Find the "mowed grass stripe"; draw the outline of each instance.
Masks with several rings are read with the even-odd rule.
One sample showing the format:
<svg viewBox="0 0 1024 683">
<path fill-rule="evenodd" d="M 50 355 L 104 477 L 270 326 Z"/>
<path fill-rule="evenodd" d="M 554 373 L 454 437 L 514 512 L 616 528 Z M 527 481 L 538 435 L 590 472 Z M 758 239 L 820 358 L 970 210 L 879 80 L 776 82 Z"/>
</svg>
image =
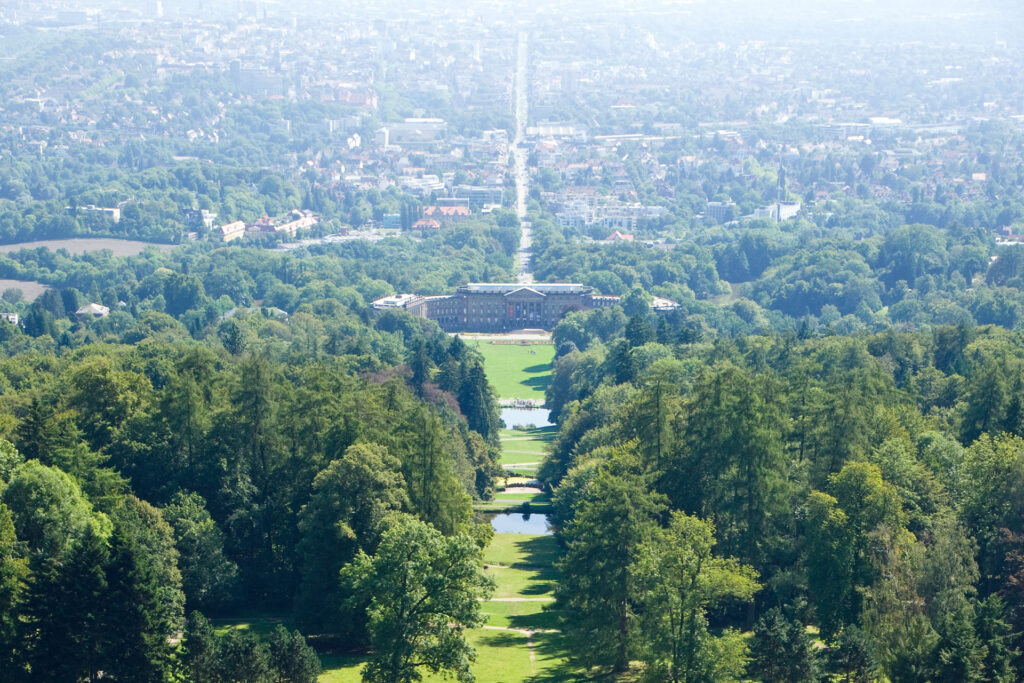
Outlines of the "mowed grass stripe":
<svg viewBox="0 0 1024 683">
<path fill-rule="evenodd" d="M 481 609 L 486 616 L 488 625 L 510 628 L 536 630 L 559 629 L 558 613 L 550 607 L 552 603 L 538 602 L 490 602 L 484 604 Z"/>
<path fill-rule="evenodd" d="M 557 433 L 557 427 L 546 427 L 529 430 L 501 430 L 500 437 L 502 452 L 501 465 L 506 467 L 528 463 L 538 463 L 542 461 Z"/>
<path fill-rule="evenodd" d="M 520 465 L 523 463 L 539 463 L 543 458 L 543 454 L 529 453 L 522 454 L 520 453 L 513 453 L 503 452 L 500 462 L 501 466 L 509 466 Z"/>
<path fill-rule="evenodd" d="M 511 453 L 522 453 L 543 454 L 547 452 L 550 442 L 538 440 L 502 440 L 501 443 L 503 451 Z"/>
</svg>

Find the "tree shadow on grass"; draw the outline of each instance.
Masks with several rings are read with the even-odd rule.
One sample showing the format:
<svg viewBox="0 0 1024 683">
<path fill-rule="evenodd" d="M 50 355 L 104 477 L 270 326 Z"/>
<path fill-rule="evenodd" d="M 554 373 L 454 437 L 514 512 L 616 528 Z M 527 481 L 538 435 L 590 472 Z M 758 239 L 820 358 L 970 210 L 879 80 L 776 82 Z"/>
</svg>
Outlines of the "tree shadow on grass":
<svg viewBox="0 0 1024 683">
<path fill-rule="evenodd" d="M 369 654 L 348 654 L 324 653 L 320 655 L 321 668 L 326 672 L 336 669 L 347 668 L 360 668 L 373 657 Z"/>
<path fill-rule="evenodd" d="M 504 434 L 502 438 L 530 437 L 535 440 L 539 441 L 548 442 L 553 441 L 558 434 L 558 427 L 554 425 L 544 427 L 522 428 L 513 430 L 508 434 Z"/>
<path fill-rule="evenodd" d="M 550 385 L 550 375 L 539 375 L 541 376 L 532 377 L 522 380 L 520 384 L 535 390 L 543 391 Z"/>
<path fill-rule="evenodd" d="M 545 581 L 534 581 L 521 590 L 522 595 L 529 597 L 530 596 L 541 596 L 550 593 L 554 587 L 553 583 Z"/>
<path fill-rule="evenodd" d="M 510 628 L 537 630 L 560 629 L 560 624 L 559 611 L 550 609 L 546 606 L 542 611 L 528 614 L 518 615 L 512 615 L 508 617 Z"/>
<path fill-rule="evenodd" d="M 531 374 L 548 373 L 552 370 L 552 363 L 546 363 L 544 364 L 540 364 L 527 367 L 523 369 L 523 372 Z"/>
<path fill-rule="evenodd" d="M 522 558 L 516 561 L 513 566 L 520 569 L 530 569 L 553 570 L 553 566 L 559 555 L 557 542 L 553 535 L 540 535 L 538 536 L 528 536 L 516 542 L 519 549 L 522 554 Z"/>
<path fill-rule="evenodd" d="M 210 619 L 210 621 L 216 631 L 223 632 L 230 630 L 247 631 L 259 636 L 271 635 L 278 625 L 283 625 L 287 628 L 295 628 L 289 618 L 281 616 L 244 616 L 234 618 L 230 617 Z"/>
<path fill-rule="evenodd" d="M 478 644 L 498 648 L 507 648 L 524 647 L 526 643 L 526 638 L 524 634 L 513 631 L 487 630 L 478 639 Z"/>
<path fill-rule="evenodd" d="M 528 678 L 531 683 L 592 680 L 592 676 L 572 666 L 565 659 L 568 654 L 563 636 L 558 633 L 535 633 L 532 638 L 534 652 L 538 664 L 543 665 L 544 660 L 563 660 L 552 666 Z"/>
<path fill-rule="evenodd" d="M 524 596 L 534 596 L 543 595 L 551 592 L 560 575 L 553 565 L 558 556 L 558 547 L 554 537 L 550 535 L 529 537 L 517 542 L 522 557 L 511 565 L 516 569 L 527 570 L 534 573 L 531 582 L 520 591 Z"/>
</svg>

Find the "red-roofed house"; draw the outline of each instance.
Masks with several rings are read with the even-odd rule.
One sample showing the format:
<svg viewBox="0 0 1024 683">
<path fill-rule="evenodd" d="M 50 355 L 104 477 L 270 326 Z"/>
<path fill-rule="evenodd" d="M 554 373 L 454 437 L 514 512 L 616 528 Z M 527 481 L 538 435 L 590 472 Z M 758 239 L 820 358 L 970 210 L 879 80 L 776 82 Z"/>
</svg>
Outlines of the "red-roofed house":
<svg viewBox="0 0 1024 683">
<path fill-rule="evenodd" d="M 458 205 L 451 205 L 449 206 L 428 206 L 423 209 L 423 217 L 437 219 L 447 224 L 457 222 L 470 217 L 472 213 L 468 206 Z"/>
</svg>

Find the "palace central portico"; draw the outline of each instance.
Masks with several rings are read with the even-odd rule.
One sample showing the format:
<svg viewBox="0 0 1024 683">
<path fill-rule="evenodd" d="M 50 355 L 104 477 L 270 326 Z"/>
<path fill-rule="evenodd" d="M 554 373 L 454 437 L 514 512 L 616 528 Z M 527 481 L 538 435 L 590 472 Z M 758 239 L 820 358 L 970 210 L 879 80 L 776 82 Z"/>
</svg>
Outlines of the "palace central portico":
<svg viewBox="0 0 1024 683">
<path fill-rule="evenodd" d="M 435 296 L 400 295 L 382 298 L 372 303 L 375 310 L 401 308 L 415 315 L 437 321 L 446 332 L 499 332 L 529 328 L 552 329 L 568 312 L 589 310 L 617 304 L 620 297 L 595 295 L 592 287 L 576 283 L 544 283 L 532 284 L 508 283 L 472 283 L 459 287 L 453 295 Z M 678 304 L 667 299 L 655 298 L 652 306 L 657 312 L 678 308 Z"/>
</svg>

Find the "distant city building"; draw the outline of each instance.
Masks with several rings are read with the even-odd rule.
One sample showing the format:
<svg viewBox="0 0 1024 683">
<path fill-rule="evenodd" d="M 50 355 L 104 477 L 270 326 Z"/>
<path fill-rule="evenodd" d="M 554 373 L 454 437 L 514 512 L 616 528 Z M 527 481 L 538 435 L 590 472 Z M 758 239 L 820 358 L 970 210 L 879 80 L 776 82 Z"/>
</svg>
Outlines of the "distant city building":
<svg viewBox="0 0 1024 683">
<path fill-rule="evenodd" d="M 468 198 L 452 197 L 439 197 L 436 201 L 438 207 L 464 207 L 468 210 L 470 206 Z"/>
<path fill-rule="evenodd" d="M 502 204 L 503 194 L 503 187 L 497 187 L 478 186 L 468 185 L 460 185 L 455 188 L 455 197 L 468 200 L 468 204 L 471 209 L 480 211 L 485 204 Z"/>
<path fill-rule="evenodd" d="M 734 219 L 737 206 L 734 202 L 708 201 L 706 216 L 718 222 L 724 222 Z"/>
<path fill-rule="evenodd" d="M 527 137 L 533 139 L 555 139 L 568 140 L 581 143 L 586 142 L 587 136 L 586 130 L 571 124 L 546 122 L 533 126 L 527 127 L 525 132 Z"/>
<path fill-rule="evenodd" d="M 392 144 L 425 144 L 434 142 L 442 138 L 447 130 L 447 125 L 444 119 L 436 118 L 407 118 L 401 123 L 391 123 L 384 129 Z"/>
<path fill-rule="evenodd" d="M 78 308 L 75 314 L 79 320 L 84 320 L 97 319 L 105 317 L 110 314 L 110 309 L 106 306 L 95 303 L 90 303 Z"/>
<path fill-rule="evenodd" d="M 412 224 L 412 229 L 417 230 L 436 230 L 441 228 L 440 222 L 431 218 L 420 218 Z"/>
<path fill-rule="evenodd" d="M 183 211 L 183 217 L 186 227 L 194 229 L 204 228 L 208 230 L 212 228 L 218 215 L 205 209 L 187 209 Z"/>
<path fill-rule="evenodd" d="M 285 233 L 292 237 L 296 235 L 298 231 L 308 229 L 319 223 L 319 217 L 307 210 L 293 210 L 289 216 L 291 220 L 275 227 L 278 233 Z"/>
<path fill-rule="evenodd" d="M 310 211 L 295 209 L 290 212 L 288 216 L 289 220 L 283 223 L 278 224 L 265 215 L 252 227 L 255 231 L 295 237 L 298 231 L 308 229 L 319 223 L 320 219 Z"/>
<path fill-rule="evenodd" d="M 634 242 L 634 234 L 624 234 L 617 230 L 616 230 L 602 241 L 607 243 L 624 242 Z"/>
<path fill-rule="evenodd" d="M 398 308 L 404 309 L 409 303 L 423 297 L 411 294 L 400 294 L 381 298 L 373 302 L 373 308 L 377 310 L 395 309 Z"/>
<path fill-rule="evenodd" d="M 765 218 L 773 221 L 777 223 L 794 218 L 799 212 L 801 208 L 800 202 L 782 202 L 778 203 L 773 203 L 755 210 L 753 214 L 753 218 Z"/>
<path fill-rule="evenodd" d="M 423 208 L 423 217 L 436 219 L 444 223 L 454 223 L 468 218 L 473 214 L 468 206 L 452 205 L 443 205 L 441 206 L 428 206 Z"/>
<path fill-rule="evenodd" d="M 239 90 L 247 94 L 268 97 L 281 96 L 285 93 L 284 81 L 281 75 L 272 72 L 265 68 L 255 68 L 243 67 L 240 61 L 234 59 L 229 66 L 229 70 L 232 81 Z"/>
<path fill-rule="evenodd" d="M 581 194 L 571 195 L 567 194 L 553 198 L 556 218 L 562 227 L 582 228 L 596 226 L 613 229 L 617 232 L 623 230 L 634 230 L 640 225 L 641 221 L 658 219 L 668 213 L 664 206 L 648 206 L 637 202 L 627 203 L 612 198 Z"/>
<path fill-rule="evenodd" d="M 518 283 L 471 283 L 457 288 L 455 294 L 438 296 L 420 296 L 405 294 L 386 297 L 373 302 L 372 307 L 376 310 L 403 309 L 414 315 L 435 320 L 445 331 L 454 332 L 466 331 L 495 332 L 527 328 L 552 329 L 567 314 L 574 311 L 583 311 L 617 304 L 620 297 L 595 295 L 592 287 L 576 283 L 543 283 L 526 285 Z M 659 313 L 677 309 L 679 303 L 663 298 L 655 298 L 651 308 Z"/>
<path fill-rule="evenodd" d="M 336 119 L 325 119 L 324 122 L 325 129 L 329 134 L 344 133 L 357 130 L 361 126 L 362 120 L 359 116 L 349 116 Z"/>
<path fill-rule="evenodd" d="M 68 212 L 85 212 L 100 213 L 110 218 L 115 223 L 119 223 L 121 216 L 121 212 L 120 208 L 112 207 L 99 207 L 90 204 L 90 205 L 78 207 L 67 207 Z"/>
<path fill-rule="evenodd" d="M 229 242 L 235 239 L 243 237 L 245 233 L 246 226 L 244 222 L 239 220 L 224 224 L 217 228 L 220 238 L 224 242 Z"/>
<path fill-rule="evenodd" d="M 866 123 L 854 123 L 834 123 L 822 124 L 818 128 L 823 138 L 839 140 L 845 140 L 857 136 L 866 136 L 870 134 L 871 126 Z"/>
</svg>

